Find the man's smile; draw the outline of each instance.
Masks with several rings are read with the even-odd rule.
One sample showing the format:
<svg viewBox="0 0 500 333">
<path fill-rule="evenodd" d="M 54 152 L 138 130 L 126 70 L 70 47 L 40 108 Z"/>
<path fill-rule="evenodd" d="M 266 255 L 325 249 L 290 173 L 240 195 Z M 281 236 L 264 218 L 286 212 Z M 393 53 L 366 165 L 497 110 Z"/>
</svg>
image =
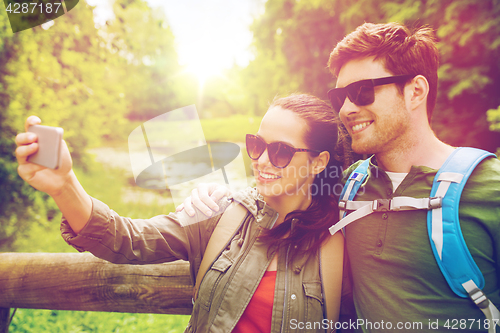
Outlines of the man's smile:
<svg viewBox="0 0 500 333">
<path fill-rule="evenodd" d="M 362 121 L 364 122 L 359 122 L 355 124 L 349 124 L 352 134 L 354 134 L 360 132 L 373 123 L 373 121 Z"/>
</svg>

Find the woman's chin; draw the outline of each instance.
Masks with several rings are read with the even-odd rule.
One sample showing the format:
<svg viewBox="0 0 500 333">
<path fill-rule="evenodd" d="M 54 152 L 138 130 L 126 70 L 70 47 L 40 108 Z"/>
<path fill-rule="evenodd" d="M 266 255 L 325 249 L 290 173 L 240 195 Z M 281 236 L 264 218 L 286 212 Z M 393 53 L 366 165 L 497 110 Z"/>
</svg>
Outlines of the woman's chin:
<svg viewBox="0 0 500 333">
<path fill-rule="evenodd" d="M 259 180 L 257 180 L 256 185 L 256 187 L 260 194 L 266 198 L 281 196 L 283 191 L 280 184 L 276 182 L 259 182 Z"/>
</svg>

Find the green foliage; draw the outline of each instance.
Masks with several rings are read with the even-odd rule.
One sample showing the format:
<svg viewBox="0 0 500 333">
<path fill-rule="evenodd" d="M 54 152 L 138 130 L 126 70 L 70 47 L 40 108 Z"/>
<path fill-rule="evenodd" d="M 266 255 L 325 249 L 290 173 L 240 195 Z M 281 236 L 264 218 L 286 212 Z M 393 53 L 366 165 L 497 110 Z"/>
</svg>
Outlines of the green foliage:
<svg viewBox="0 0 500 333">
<path fill-rule="evenodd" d="M 490 123 L 490 130 L 495 131 L 500 131 L 500 105 L 499 107 L 495 109 L 491 109 L 487 111 L 487 114 L 488 120 Z"/>
<path fill-rule="evenodd" d="M 31 207 L 34 203 L 34 199 L 35 191 L 21 179 L 17 175 L 17 164 L 11 152 L 14 148 L 14 143 L 0 137 L 0 170 L 0 203 L 0 250 L 4 249 L 9 249 L 16 236 L 16 232 L 21 235 L 24 231 L 26 224 L 18 222 L 30 217 L 27 207 Z M 14 213 L 19 212 L 19 214 Z"/>
<path fill-rule="evenodd" d="M 180 69 L 178 64 L 176 52 L 174 48 L 174 38 L 163 12 L 149 8 L 146 2 L 138 0 L 133 1 L 125 0 L 114 1 L 113 10 L 117 18 L 109 23 L 103 34 L 112 52 L 120 55 L 118 64 L 114 70 L 119 72 L 121 92 L 127 104 L 126 113 L 129 119 L 136 119 L 147 120 L 165 112 L 179 107 L 183 101 L 178 97 L 179 82 L 177 75 Z M 185 85 L 180 84 L 184 90 Z"/>
<path fill-rule="evenodd" d="M 268 103 L 277 95 L 287 95 L 294 92 L 307 92 L 325 98 L 327 86 L 331 85 L 331 77 L 326 68 L 326 63 L 334 41 L 342 37 L 344 29 L 337 29 L 340 25 L 332 5 L 329 1 L 299 2 L 285 0 L 267 1 L 265 13 L 253 22 L 252 28 L 254 35 L 253 49 L 256 54 L 255 60 L 246 68 L 242 72 L 248 95 L 253 102 L 249 104 L 254 114 L 262 115 L 267 111 Z"/>
<path fill-rule="evenodd" d="M 441 56 L 440 81 L 437 106 L 432 123 L 438 137 L 451 144 L 481 147 L 493 151 L 499 145 L 500 135 L 488 130 L 486 111 L 497 107 L 500 103 L 500 13 L 500 2 L 493 0 L 476 1 L 472 0 L 445 1 L 441 0 L 360 0 L 355 2 L 344 0 L 316 0 L 312 1 L 270 0 L 266 2 L 265 13 L 256 19 L 253 24 L 255 59 L 241 74 L 246 87 L 250 106 L 255 114 L 261 114 L 267 110 L 266 104 L 276 93 L 285 94 L 296 91 L 307 92 L 326 99 L 326 91 L 334 86 L 334 78 L 325 70 L 329 54 L 335 45 L 345 35 L 364 22 L 382 23 L 396 21 L 412 27 L 429 25 L 435 29 Z"/>
<path fill-rule="evenodd" d="M 119 97 L 109 73 L 109 54 L 102 46 L 103 40 L 93 25 L 88 23 L 93 21 L 92 9 L 83 3 L 79 7 L 58 19 L 48 30 L 38 27 L 18 33 L 11 37 L 12 41 L 9 52 L 10 57 L 4 58 L 6 74 L 4 78 L 6 85 L 5 93 L 10 98 L 6 105 L 4 126 L 9 126 L 19 131 L 23 128 L 26 117 L 32 114 L 38 115 L 46 125 L 56 125 L 66 128 L 65 138 L 74 149 L 74 159 L 81 160 L 83 147 L 98 144 L 101 136 L 109 133 L 113 124 L 119 124 L 126 107 Z"/>
<path fill-rule="evenodd" d="M 436 28 L 440 44 L 441 59 L 440 94 L 438 101 L 438 110 L 433 123 L 438 133 L 442 133 L 444 138 L 453 145 L 469 145 L 482 147 L 494 151 L 500 140 L 498 135 L 488 130 L 486 111 L 496 107 L 500 104 L 500 64 L 499 60 L 500 50 L 499 38 L 500 32 L 500 3 L 496 1 L 478 1 L 463 0 L 443 3 L 436 3 L 437 11 L 428 17 L 431 25 Z"/>
<path fill-rule="evenodd" d="M 65 129 L 64 137 L 68 144 L 75 164 L 85 169 L 89 161 L 85 152 L 87 148 L 101 145 L 102 139 L 121 140 L 125 137 L 121 129 L 126 123 L 125 115 L 159 113 L 179 103 L 174 97 L 173 82 L 163 82 L 179 70 L 174 45 L 174 39 L 164 18 L 150 8 L 141 0 L 115 2 L 115 21 L 100 29 L 95 28 L 92 9 L 83 1 L 73 10 L 55 20 L 52 26 L 39 27 L 12 34 L 6 13 L 0 13 L 0 182 L 2 186 L 0 218 L 0 249 L 7 250 L 24 231 L 27 223 L 50 220 L 54 214 L 51 202 L 42 193 L 36 193 L 17 176 L 17 164 L 13 155 L 15 133 L 23 131 L 25 119 L 33 113 L 41 118 L 44 125 L 60 126 Z"/>
<path fill-rule="evenodd" d="M 488 120 L 490 124 L 490 130 L 493 131 L 499 131 L 500 133 L 500 106 L 497 108 L 488 110 L 487 113 Z M 498 147 L 496 153 L 499 158 L 500 158 L 500 147 Z"/>
<path fill-rule="evenodd" d="M 52 201 L 47 202 L 48 197 L 45 193 L 37 192 L 17 175 L 17 162 L 13 154 L 15 147 L 14 138 L 14 134 L 9 128 L 5 128 L 3 134 L 11 134 L 5 137 L 0 136 L 0 245 L 0 251 L 10 251 L 15 248 L 14 244 L 16 239 L 25 238 L 29 235 L 29 225 L 33 224 L 37 225 L 54 219 L 57 215 L 58 209 Z"/>
</svg>

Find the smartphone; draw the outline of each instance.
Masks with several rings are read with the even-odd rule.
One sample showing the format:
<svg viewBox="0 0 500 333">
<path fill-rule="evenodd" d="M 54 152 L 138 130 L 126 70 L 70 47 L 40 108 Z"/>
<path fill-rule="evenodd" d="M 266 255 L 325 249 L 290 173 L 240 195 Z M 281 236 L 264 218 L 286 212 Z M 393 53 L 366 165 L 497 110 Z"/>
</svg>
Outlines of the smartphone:
<svg viewBox="0 0 500 333">
<path fill-rule="evenodd" d="M 63 129 L 59 127 L 55 127 L 39 125 L 33 125 L 28 128 L 28 132 L 31 132 L 37 134 L 39 148 L 37 153 L 30 155 L 27 160 L 30 162 L 53 169 L 57 169 L 60 164 L 60 152 L 63 134 Z"/>
</svg>

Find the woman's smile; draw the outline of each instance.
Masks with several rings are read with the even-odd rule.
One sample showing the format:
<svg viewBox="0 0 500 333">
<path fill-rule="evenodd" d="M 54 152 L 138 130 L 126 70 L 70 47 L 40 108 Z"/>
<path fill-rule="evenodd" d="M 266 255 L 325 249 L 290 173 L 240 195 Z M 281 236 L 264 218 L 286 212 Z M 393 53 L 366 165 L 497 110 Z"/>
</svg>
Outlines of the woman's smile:
<svg viewBox="0 0 500 333">
<path fill-rule="evenodd" d="M 269 173 L 263 171 L 259 171 L 258 169 L 258 176 L 257 180 L 262 183 L 268 183 L 272 182 L 281 178 L 282 177 L 275 174 Z"/>
</svg>

